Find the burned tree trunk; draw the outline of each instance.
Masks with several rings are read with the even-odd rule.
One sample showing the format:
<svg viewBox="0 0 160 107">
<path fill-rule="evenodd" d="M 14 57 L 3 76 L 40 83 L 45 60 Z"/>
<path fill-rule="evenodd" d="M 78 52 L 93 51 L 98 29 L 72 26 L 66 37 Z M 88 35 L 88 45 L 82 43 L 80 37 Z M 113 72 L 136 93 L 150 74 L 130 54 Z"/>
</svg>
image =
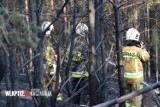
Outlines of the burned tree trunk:
<svg viewBox="0 0 160 107">
<path fill-rule="evenodd" d="M 120 92 L 120 96 L 123 96 L 125 94 L 124 92 L 124 88 L 123 81 L 124 83 L 123 79 L 122 66 L 122 40 L 120 36 L 121 36 L 120 33 L 120 23 L 119 25 L 120 21 L 119 8 L 118 6 L 119 4 L 117 0 L 114 0 L 114 8 L 115 20 L 115 24 L 116 38 L 116 46 L 117 60 L 118 74 L 119 88 Z M 121 105 L 120 103 L 120 107 L 123 107 L 124 106 L 123 102 Z"/>
<path fill-rule="evenodd" d="M 0 78 L 0 82 L 1 82 L 4 76 L 5 72 L 5 54 L 4 56 L 5 52 L 1 47 L 0 49 L 0 67 L 1 65 L 0 70 L 0 75 L 1 73 Z"/>
<path fill-rule="evenodd" d="M 44 40 L 44 34 L 43 36 L 41 32 L 38 32 L 37 35 L 39 38 L 40 39 L 38 43 L 37 49 L 35 53 L 35 55 L 39 53 L 41 54 L 37 57 L 37 58 L 34 63 L 34 80 L 35 78 L 34 83 L 34 88 L 40 89 L 41 91 L 44 90 L 44 71 L 43 62 L 44 64 L 43 60 L 43 56 Z M 36 12 L 37 26 L 41 26 L 42 8 L 43 4 L 44 4 L 44 0 L 36 0 Z M 41 97 L 37 97 L 37 101 L 39 102 L 39 107 L 45 107 L 46 105 L 46 98 L 43 96 L 39 96 Z"/>
<path fill-rule="evenodd" d="M 29 0 L 28 6 L 29 8 L 29 18 L 31 22 L 34 21 L 35 21 L 34 11 L 33 0 Z"/>
<path fill-rule="evenodd" d="M 95 13 L 94 2 L 91 0 L 89 0 L 89 4 L 88 2 L 89 8 L 89 88 L 90 102 L 90 106 L 92 106 L 97 104 L 101 101 L 98 100 L 100 100 L 100 96 L 98 95 L 96 91 L 98 88 L 98 81 L 96 77 L 96 72 L 95 74 L 96 68 L 95 69 L 96 65 L 96 56 L 95 41 Z"/>
<path fill-rule="evenodd" d="M 16 59 L 16 45 L 14 44 L 13 43 L 9 50 L 9 63 L 10 61 L 9 65 L 10 63 L 10 68 L 8 69 L 10 69 L 11 83 L 11 89 L 17 91 L 18 89 L 19 79 L 19 75 L 17 70 Z M 20 105 L 19 104 L 19 100 L 18 96 L 14 96 L 11 98 L 12 102 L 12 107 L 19 107 Z"/>
<path fill-rule="evenodd" d="M 103 23 L 103 0 L 99 0 L 95 1 L 95 6 L 96 10 L 95 15 L 96 13 L 95 18 L 95 39 L 96 55 L 96 68 L 97 74 L 99 81 L 99 87 L 102 86 L 102 87 L 98 89 L 98 94 L 101 96 L 100 99 L 101 97 L 100 102 L 101 102 L 105 99 L 104 96 L 105 98 L 104 92 L 105 94 L 104 85 L 103 85 L 105 78 L 105 70 L 103 64 L 104 66 L 105 60 L 105 53 L 104 38 Z M 101 69 L 100 66 L 103 66 Z"/>
<path fill-rule="evenodd" d="M 151 42 L 150 53 L 150 63 L 151 77 L 150 77 L 151 79 L 151 83 L 155 83 L 157 80 L 156 81 L 157 77 L 156 79 L 156 73 L 158 69 L 155 69 L 159 66 L 156 66 L 156 59 L 157 61 L 156 52 L 156 41 L 157 43 L 156 37 L 158 37 L 154 34 L 156 34 L 155 31 L 156 25 L 155 27 L 156 23 L 156 18 L 157 20 L 156 15 L 156 9 L 155 11 L 156 7 L 157 6 L 151 6 L 153 7 L 149 9 L 149 14 L 150 20 L 149 21 L 149 25 L 150 33 L 149 31 L 150 38 L 149 38 Z"/>
</svg>

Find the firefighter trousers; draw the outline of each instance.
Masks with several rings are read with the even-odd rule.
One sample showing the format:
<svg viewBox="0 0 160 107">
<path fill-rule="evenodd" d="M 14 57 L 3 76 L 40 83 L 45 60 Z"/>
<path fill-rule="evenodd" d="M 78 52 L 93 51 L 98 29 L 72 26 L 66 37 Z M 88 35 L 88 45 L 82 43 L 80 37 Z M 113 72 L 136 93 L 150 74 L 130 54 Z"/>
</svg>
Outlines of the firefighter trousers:
<svg viewBox="0 0 160 107">
<path fill-rule="evenodd" d="M 137 96 L 131 99 L 127 100 L 126 99 L 125 106 L 126 107 L 142 107 L 142 95 L 138 95 L 140 96 Z M 128 94 L 132 92 L 143 88 L 143 85 L 139 84 L 126 84 L 125 93 Z"/>
<path fill-rule="evenodd" d="M 80 78 L 72 78 L 72 91 L 73 93 L 71 94 L 76 94 L 72 99 L 72 103 L 75 104 L 77 104 L 86 105 L 88 101 L 87 99 L 88 91 L 88 87 L 86 87 L 83 89 L 77 94 L 76 93 L 78 90 L 84 87 L 86 83 L 88 78 L 87 77 L 84 77 Z"/>
</svg>

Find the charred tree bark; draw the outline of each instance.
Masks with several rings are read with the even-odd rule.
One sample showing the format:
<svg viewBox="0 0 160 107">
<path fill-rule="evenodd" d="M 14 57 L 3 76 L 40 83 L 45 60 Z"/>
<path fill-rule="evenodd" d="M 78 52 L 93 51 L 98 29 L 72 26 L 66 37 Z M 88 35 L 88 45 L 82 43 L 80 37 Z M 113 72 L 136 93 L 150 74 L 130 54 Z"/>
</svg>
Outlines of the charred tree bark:
<svg viewBox="0 0 160 107">
<path fill-rule="evenodd" d="M 75 45 L 74 40 L 75 42 L 76 32 L 75 33 L 76 25 L 76 5 L 75 7 L 76 3 L 76 0 L 73 0 L 73 32 L 72 33 L 70 46 L 69 49 L 70 47 L 69 52 L 69 57 L 67 63 L 66 69 L 65 72 L 65 76 L 68 76 L 69 74 L 70 69 L 72 62 L 72 58 Z M 68 95 L 71 96 L 71 92 L 70 94 L 71 89 L 69 87 L 70 87 L 68 83 L 67 86 L 68 88 L 67 89 L 68 93 L 69 91 Z"/>
<path fill-rule="evenodd" d="M 23 0 L 18 0 L 19 7 L 18 5 L 20 13 L 23 13 L 24 7 L 23 9 L 24 4 Z"/>
<path fill-rule="evenodd" d="M 150 76 L 151 80 L 151 83 L 155 83 L 156 81 L 156 54 L 155 43 L 154 45 L 155 41 L 155 36 L 153 36 L 154 34 L 154 28 L 156 24 L 156 12 L 154 7 L 156 6 L 152 6 L 152 8 L 150 8 L 149 13 L 150 13 L 149 16 L 150 20 L 149 21 L 149 26 L 150 32 L 149 32 L 151 36 L 149 37 L 151 38 L 149 38 L 152 44 L 151 43 L 150 52 L 150 63 L 151 77 Z"/>
<path fill-rule="evenodd" d="M 97 74 L 99 81 L 99 86 L 100 86 L 104 83 L 105 77 L 105 72 L 104 65 L 99 71 L 98 68 L 99 70 L 99 67 L 105 63 L 105 54 L 104 39 L 103 23 L 103 0 L 96 0 L 95 3 L 96 12 L 94 13 L 96 14 L 95 17 L 95 39 L 96 55 L 96 71 L 98 70 L 98 73 L 97 72 L 98 76 Z M 105 89 L 104 91 L 104 84 L 98 91 L 98 95 L 101 96 L 100 99 L 101 97 L 100 102 L 102 102 L 105 98 L 103 97 L 105 97 L 104 93 Z"/>
<path fill-rule="evenodd" d="M 59 87 L 58 89 L 59 85 L 59 81 L 60 71 L 60 48 L 57 43 L 57 62 L 56 75 L 56 81 L 54 89 L 54 92 L 52 93 L 51 102 L 51 107 L 56 107 L 56 102 L 57 96 L 59 92 Z"/>
<path fill-rule="evenodd" d="M 88 1 L 89 9 L 89 90 L 90 102 L 90 106 L 92 106 L 97 104 L 101 101 L 98 100 L 100 100 L 100 96 L 94 91 L 97 90 L 99 85 L 98 84 L 98 79 L 97 81 L 95 70 L 96 70 L 95 66 L 96 68 L 96 56 L 95 41 L 95 13 L 94 2 L 91 0 Z"/>
<path fill-rule="evenodd" d="M 0 5 L 1 8 L 4 3 L 4 0 L 1 0 L 0 3 L 1 7 Z"/>
<path fill-rule="evenodd" d="M 28 6 L 29 8 L 29 18 L 31 22 L 34 21 L 35 21 L 34 10 L 33 0 L 29 0 Z"/>
<path fill-rule="evenodd" d="M 159 50 L 158 43 L 159 45 L 158 41 L 159 43 L 158 32 L 158 15 L 156 11 L 155 16 L 156 21 L 155 24 L 155 29 L 154 27 L 155 31 L 153 36 L 155 36 L 155 53 L 156 59 L 155 63 L 156 69 L 156 82 L 160 81 L 159 80 L 158 77 L 159 79 L 159 71 L 158 73 L 159 69 L 158 64 L 159 60 L 159 56 L 158 58 L 159 52 Z M 155 6 L 155 10 L 157 10 L 157 6 Z M 154 42 L 153 41 L 153 43 L 154 43 Z"/>
<path fill-rule="evenodd" d="M 96 54 L 96 69 L 94 70 L 97 70 L 100 66 L 101 62 L 100 64 L 101 60 L 100 62 L 101 50 L 100 52 L 101 48 L 101 39 L 100 35 L 101 37 L 100 32 L 101 32 L 100 29 L 101 31 L 100 26 L 101 28 L 100 23 L 100 12 L 101 14 L 99 7 L 100 5 L 99 0 L 96 0 L 94 4 L 95 4 L 95 40 Z M 100 70 L 97 72 L 97 76 L 99 80 L 99 85 L 101 83 L 103 78 L 101 80 L 100 76 L 101 78 L 101 74 L 102 70 Z M 98 94 L 100 94 L 99 92 Z"/>
<path fill-rule="evenodd" d="M 146 17 L 145 20 L 145 35 L 144 42 L 146 45 L 146 47 L 149 53 L 150 53 L 150 47 L 151 43 L 149 29 L 149 8 L 148 4 L 146 4 L 146 8 L 144 9 L 146 9 L 145 16 Z M 147 71 L 143 73 L 145 73 L 145 79 L 148 80 L 146 81 L 150 83 L 151 82 L 150 77 L 151 77 L 150 74 L 150 61 L 148 61 L 145 65 L 145 71 Z"/>
<path fill-rule="evenodd" d="M 3 60 L 5 64 L 4 67 L 5 67 L 4 72 L 5 70 L 5 80 L 6 86 L 6 90 L 11 90 L 11 81 L 9 69 L 9 56 L 7 52 L 5 52 L 4 55 L 4 60 Z M 7 97 L 7 106 L 10 107 L 11 107 L 11 97 Z"/>
<path fill-rule="evenodd" d="M 1 47 L 0 49 L 0 82 L 1 82 L 4 76 L 6 67 L 5 64 L 6 66 L 5 61 L 6 61 L 5 58 L 5 52 Z M 1 86 L 0 89 L 1 91 Z"/>
<path fill-rule="evenodd" d="M 19 79 L 19 75 L 17 71 L 16 58 L 16 45 L 14 44 L 13 43 L 9 50 L 10 55 L 9 56 L 10 68 L 8 69 L 10 69 L 11 83 L 11 89 L 17 91 L 18 89 Z M 19 104 L 19 100 L 18 96 L 14 96 L 11 98 L 12 102 L 12 106 L 10 107 L 19 107 L 20 105 Z"/>
<path fill-rule="evenodd" d="M 122 41 L 120 33 L 120 13 L 118 5 L 119 5 L 118 1 L 116 0 L 114 0 L 114 8 L 115 20 L 115 24 L 116 38 L 116 46 L 117 60 L 118 73 L 118 77 L 119 85 L 120 96 L 123 96 L 125 94 L 124 89 L 124 83 L 122 69 Z M 120 107 L 123 107 L 124 105 L 124 103 L 120 104 Z"/>
<path fill-rule="evenodd" d="M 38 36 L 40 40 L 39 40 L 36 52 L 35 51 L 35 56 L 37 53 L 41 53 L 40 54 L 35 61 L 34 66 L 34 80 L 35 78 L 34 83 L 35 81 L 34 85 L 34 88 L 37 88 L 41 90 L 44 90 L 44 73 L 43 62 L 44 64 L 43 60 L 43 56 L 44 40 L 44 34 L 43 36 L 41 32 L 38 32 L 37 36 Z M 36 0 L 36 12 L 37 26 L 41 26 L 42 8 L 44 4 L 44 0 Z M 46 98 L 43 96 L 39 96 L 41 97 L 37 97 L 37 101 L 39 102 L 39 107 L 45 107 L 46 105 Z"/>
<path fill-rule="evenodd" d="M 69 34 L 68 29 L 68 25 L 67 27 L 68 23 L 69 19 L 68 21 L 69 18 L 67 18 L 67 6 L 65 6 L 63 10 L 64 19 L 63 17 L 64 21 L 64 25 L 63 26 L 64 34 L 62 36 L 62 41 L 61 39 L 62 44 L 64 44 L 65 45 L 61 47 L 64 47 L 62 48 L 66 47 L 66 44 L 63 43 L 65 43 L 65 41 L 66 41 Z M 65 2 L 65 0 L 63 0 L 63 5 Z"/>
<path fill-rule="evenodd" d="M 100 33 L 101 43 L 102 41 L 101 46 L 101 58 L 102 64 L 100 65 L 104 65 L 105 61 L 106 63 L 106 51 L 105 47 L 104 34 L 104 17 L 103 19 L 104 15 L 103 2 L 103 0 L 98 1 L 100 2 L 100 7 L 101 5 L 99 12 L 100 10 Z M 102 69 L 101 76 L 103 80 L 102 81 L 103 84 L 105 81 L 104 82 L 106 74 L 105 67 L 106 66 L 103 66 Z M 102 96 L 101 101 L 104 101 L 105 99 L 105 95 L 104 95 L 106 88 L 105 90 L 105 85 L 102 86 L 102 91 L 100 96 Z"/>
</svg>

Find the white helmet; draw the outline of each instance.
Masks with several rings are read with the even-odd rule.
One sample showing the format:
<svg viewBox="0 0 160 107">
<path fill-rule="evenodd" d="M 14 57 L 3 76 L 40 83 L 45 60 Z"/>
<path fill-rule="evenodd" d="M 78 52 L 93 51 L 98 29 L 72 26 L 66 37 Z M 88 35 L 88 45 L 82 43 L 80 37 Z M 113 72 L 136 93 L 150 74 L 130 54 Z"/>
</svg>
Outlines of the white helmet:
<svg viewBox="0 0 160 107">
<path fill-rule="evenodd" d="M 51 23 L 50 21 L 44 21 L 41 26 L 43 32 Z M 50 34 L 53 29 L 54 31 L 54 26 L 52 25 L 51 24 L 50 28 L 46 33 L 48 36 Z"/>
<path fill-rule="evenodd" d="M 83 23 L 79 23 L 76 27 L 76 33 L 82 36 L 85 36 L 88 31 L 88 26 L 87 25 Z"/>
<path fill-rule="evenodd" d="M 133 28 L 130 28 L 126 33 L 126 40 L 132 40 L 139 41 L 140 34 L 137 29 Z"/>
</svg>

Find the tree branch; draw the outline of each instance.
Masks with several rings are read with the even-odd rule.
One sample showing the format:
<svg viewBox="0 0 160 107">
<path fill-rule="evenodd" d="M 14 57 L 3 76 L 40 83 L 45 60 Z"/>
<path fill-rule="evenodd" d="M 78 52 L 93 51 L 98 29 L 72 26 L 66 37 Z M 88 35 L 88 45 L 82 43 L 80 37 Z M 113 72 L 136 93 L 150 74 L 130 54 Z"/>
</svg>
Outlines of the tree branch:
<svg viewBox="0 0 160 107">
<path fill-rule="evenodd" d="M 130 99 L 134 97 L 147 92 L 153 89 L 160 87 L 160 82 L 156 83 L 155 83 L 140 90 L 135 91 L 131 93 L 118 98 L 114 99 L 110 101 L 106 102 L 93 106 L 94 107 L 109 107 L 113 105 L 121 103 L 128 99 Z"/>
<path fill-rule="evenodd" d="M 18 71 L 19 73 L 21 71 L 23 67 L 24 67 L 28 64 L 34 59 L 38 57 L 40 54 L 39 52 L 38 54 L 36 54 L 33 58 L 29 60 L 23 65 L 21 67 Z"/>
<path fill-rule="evenodd" d="M 41 36 L 43 37 L 48 30 L 49 30 L 50 26 L 56 22 L 60 16 L 63 11 L 64 8 L 70 0 L 66 0 L 59 12 L 56 17 L 47 28 L 43 31 Z"/>
</svg>

